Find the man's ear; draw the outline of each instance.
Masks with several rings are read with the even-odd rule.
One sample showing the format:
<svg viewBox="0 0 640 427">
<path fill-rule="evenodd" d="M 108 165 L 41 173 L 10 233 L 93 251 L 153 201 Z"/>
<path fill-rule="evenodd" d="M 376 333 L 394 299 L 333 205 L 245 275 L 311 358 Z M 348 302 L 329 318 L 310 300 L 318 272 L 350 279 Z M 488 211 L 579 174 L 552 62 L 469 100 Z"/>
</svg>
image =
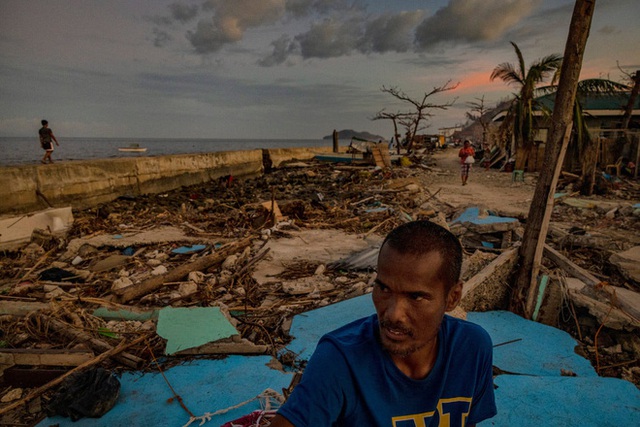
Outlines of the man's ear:
<svg viewBox="0 0 640 427">
<path fill-rule="evenodd" d="M 463 283 L 460 281 L 454 285 L 449 291 L 447 297 L 447 302 L 446 311 L 451 311 L 456 308 L 460 301 L 462 296 Z"/>
</svg>

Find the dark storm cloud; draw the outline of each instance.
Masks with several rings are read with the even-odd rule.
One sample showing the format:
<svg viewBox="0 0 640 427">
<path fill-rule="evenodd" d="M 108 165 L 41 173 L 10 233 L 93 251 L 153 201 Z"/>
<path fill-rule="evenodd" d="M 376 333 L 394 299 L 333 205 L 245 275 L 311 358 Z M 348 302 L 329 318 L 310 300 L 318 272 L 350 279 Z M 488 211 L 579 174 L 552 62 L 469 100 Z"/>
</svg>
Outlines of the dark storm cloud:
<svg viewBox="0 0 640 427">
<path fill-rule="evenodd" d="M 447 6 L 439 10 L 432 16 L 423 21 L 416 30 L 416 43 L 419 48 L 426 49 L 441 42 L 474 42 L 495 40 L 527 16 L 540 4 L 540 0 L 451 0 Z"/>
</svg>

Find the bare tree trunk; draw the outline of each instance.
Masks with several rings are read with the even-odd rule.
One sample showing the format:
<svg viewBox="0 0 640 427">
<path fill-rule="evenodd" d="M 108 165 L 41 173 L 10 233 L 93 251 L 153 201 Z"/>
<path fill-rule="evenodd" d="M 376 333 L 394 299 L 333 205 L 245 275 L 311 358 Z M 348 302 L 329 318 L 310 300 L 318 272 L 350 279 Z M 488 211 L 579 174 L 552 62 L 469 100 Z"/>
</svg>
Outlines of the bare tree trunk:
<svg viewBox="0 0 640 427">
<path fill-rule="evenodd" d="M 572 121 L 573 109 L 584 52 L 589 33 L 596 0 L 576 0 L 566 45 L 552 119 L 552 124 L 546 143 L 544 168 L 540 173 L 533 199 L 529 212 L 522 245 L 519 252 L 520 264 L 511 298 L 510 309 L 528 318 L 532 317 L 538 290 L 537 280 L 550 217 L 553 205 L 553 196 L 569 138 Z"/>
<path fill-rule="evenodd" d="M 640 91 L 640 70 L 637 70 L 632 78 L 634 85 L 631 92 L 627 105 L 626 105 L 622 121 L 622 129 L 628 129 L 629 124 L 635 102 Z"/>
<path fill-rule="evenodd" d="M 582 159 L 582 181 L 580 189 L 580 195 L 592 196 L 595 184 L 595 180 L 598 152 L 600 148 L 600 138 L 591 139 L 590 137 L 586 145 Z"/>
</svg>

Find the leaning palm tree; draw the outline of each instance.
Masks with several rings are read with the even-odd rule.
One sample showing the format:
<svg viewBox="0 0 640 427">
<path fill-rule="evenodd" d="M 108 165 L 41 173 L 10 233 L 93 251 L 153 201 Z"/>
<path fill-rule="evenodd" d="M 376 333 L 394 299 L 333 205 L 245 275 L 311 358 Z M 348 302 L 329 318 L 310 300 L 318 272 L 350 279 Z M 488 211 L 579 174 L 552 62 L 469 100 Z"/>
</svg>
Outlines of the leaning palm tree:
<svg viewBox="0 0 640 427">
<path fill-rule="evenodd" d="M 517 157 L 516 169 L 524 169 L 532 147 L 535 130 L 533 116 L 535 101 L 534 93 L 538 85 L 548 77 L 553 75 L 560 66 L 562 61 L 561 54 L 552 54 L 537 60 L 527 69 L 520 49 L 514 42 L 510 42 L 514 48 L 518 59 L 517 65 L 506 63 L 499 64 L 493 71 L 490 77 L 492 81 L 497 78 L 508 84 L 518 86 L 519 90 L 510 108 L 509 113 L 514 123 L 513 134 L 516 144 L 516 150 L 522 149 L 523 154 Z"/>
</svg>

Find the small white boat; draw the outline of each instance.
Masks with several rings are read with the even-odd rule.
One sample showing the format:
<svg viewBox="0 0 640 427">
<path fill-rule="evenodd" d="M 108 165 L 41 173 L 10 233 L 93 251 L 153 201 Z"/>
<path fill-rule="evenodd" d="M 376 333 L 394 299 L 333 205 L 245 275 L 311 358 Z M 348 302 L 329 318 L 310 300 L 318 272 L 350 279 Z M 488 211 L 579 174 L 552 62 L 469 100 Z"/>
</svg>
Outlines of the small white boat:
<svg viewBox="0 0 640 427">
<path fill-rule="evenodd" d="M 148 148 L 144 147 L 140 147 L 138 143 L 134 143 L 132 144 L 131 144 L 127 147 L 120 147 L 119 146 L 118 151 L 123 152 L 133 152 L 137 153 L 146 152 Z"/>
</svg>

